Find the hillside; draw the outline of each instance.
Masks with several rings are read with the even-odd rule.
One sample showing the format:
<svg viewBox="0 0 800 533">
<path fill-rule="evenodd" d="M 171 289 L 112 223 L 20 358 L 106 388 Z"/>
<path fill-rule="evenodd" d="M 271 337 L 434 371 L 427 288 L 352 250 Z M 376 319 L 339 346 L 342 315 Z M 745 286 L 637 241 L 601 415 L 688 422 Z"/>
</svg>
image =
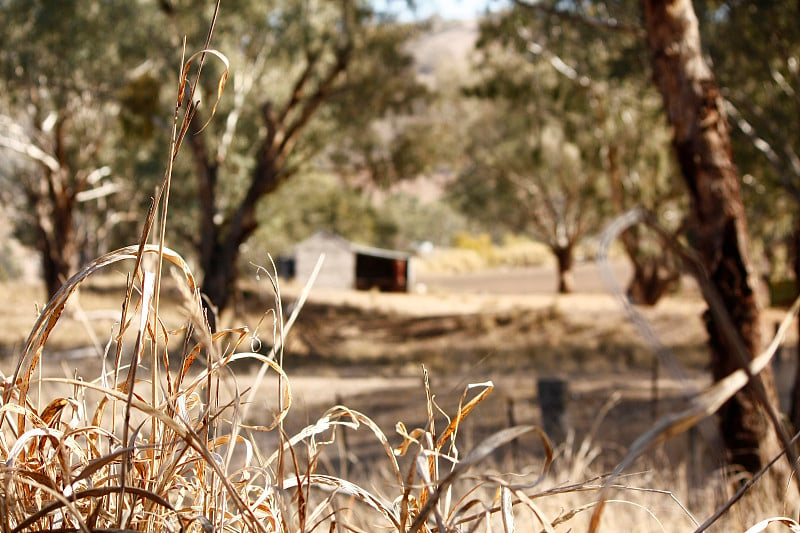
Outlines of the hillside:
<svg viewBox="0 0 800 533">
<path fill-rule="evenodd" d="M 417 68 L 420 79 L 433 88 L 440 89 L 447 89 L 443 84 L 453 84 L 468 74 L 470 67 L 469 59 L 478 34 L 478 20 L 461 20 L 447 21 L 437 18 L 432 18 L 429 22 L 429 27 L 425 32 L 410 43 L 410 50 L 417 63 Z"/>
</svg>

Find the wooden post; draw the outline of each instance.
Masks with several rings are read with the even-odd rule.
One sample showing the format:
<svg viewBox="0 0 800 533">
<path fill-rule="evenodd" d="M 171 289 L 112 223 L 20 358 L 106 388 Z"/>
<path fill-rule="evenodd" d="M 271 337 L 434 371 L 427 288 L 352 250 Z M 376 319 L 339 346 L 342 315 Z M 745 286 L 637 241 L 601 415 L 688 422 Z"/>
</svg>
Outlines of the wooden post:
<svg viewBox="0 0 800 533">
<path fill-rule="evenodd" d="M 556 446 L 565 440 L 568 427 L 566 412 L 566 405 L 568 390 L 568 384 L 565 379 L 558 377 L 543 377 L 538 379 L 537 383 L 538 397 L 541 414 L 543 429 Z"/>
</svg>

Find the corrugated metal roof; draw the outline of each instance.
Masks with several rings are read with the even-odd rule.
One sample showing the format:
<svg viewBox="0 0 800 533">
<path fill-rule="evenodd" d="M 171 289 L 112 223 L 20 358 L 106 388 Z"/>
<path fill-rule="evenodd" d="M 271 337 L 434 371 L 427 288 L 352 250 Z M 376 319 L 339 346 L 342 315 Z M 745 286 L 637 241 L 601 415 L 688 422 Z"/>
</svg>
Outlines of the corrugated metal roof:
<svg viewBox="0 0 800 533">
<path fill-rule="evenodd" d="M 367 255 L 391 259 L 400 259 L 405 260 L 409 259 L 413 254 L 401 251 L 384 249 L 365 245 L 352 242 L 337 234 L 328 230 L 319 230 L 310 237 L 295 246 L 295 249 L 302 246 L 306 242 L 315 240 L 324 239 L 331 241 L 358 254 Z"/>
<path fill-rule="evenodd" d="M 405 252 L 378 248 L 354 243 L 351 243 L 351 248 L 355 253 L 393 259 L 401 259 L 406 260 L 410 258 L 412 254 Z"/>
</svg>

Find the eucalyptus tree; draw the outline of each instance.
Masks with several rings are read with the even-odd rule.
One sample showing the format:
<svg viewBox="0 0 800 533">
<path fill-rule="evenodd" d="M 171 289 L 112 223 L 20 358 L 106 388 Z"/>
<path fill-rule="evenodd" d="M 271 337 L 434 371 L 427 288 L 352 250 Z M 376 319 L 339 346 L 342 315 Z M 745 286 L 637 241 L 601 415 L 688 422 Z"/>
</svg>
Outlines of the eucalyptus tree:
<svg viewBox="0 0 800 533">
<path fill-rule="evenodd" d="M 451 200 L 468 216 L 485 224 L 518 232 L 525 232 L 548 245 L 556 260 L 558 275 L 558 291 L 565 294 L 572 290 L 571 271 L 574 265 L 575 245 L 589 230 L 599 227 L 602 222 L 608 191 L 587 163 L 585 154 L 577 144 L 569 140 L 561 124 L 557 121 L 527 115 L 517 107 L 500 107 L 496 102 L 488 113 L 468 126 L 475 134 L 467 147 L 469 161 L 452 187 Z"/>
<path fill-rule="evenodd" d="M 590 48 L 584 39 L 576 39 L 568 28 L 579 27 L 605 32 L 609 35 L 625 34 L 631 37 L 631 54 L 583 57 L 566 55 L 558 46 L 559 40 L 549 41 L 550 61 L 554 68 L 566 74 L 579 73 L 581 65 L 593 65 L 592 59 L 625 66 L 629 70 L 641 68 L 643 74 L 652 73 L 662 99 L 672 134 L 673 153 L 687 189 L 690 215 L 684 228 L 701 257 L 715 292 L 719 295 L 736 335 L 723 333 L 725 312 L 719 313 L 719 303 L 705 315 L 710 344 L 713 375 L 718 380 L 747 363 L 761 348 L 759 317 L 749 252 L 749 235 L 740 186 L 741 180 L 733 160 L 726 111 L 712 71 L 702 51 L 697 20 L 691 1 L 686 0 L 605 3 L 601 2 L 562 3 L 516 0 L 514 5 L 543 15 L 549 22 L 549 28 L 560 28 L 556 35 L 580 50 Z M 764 420 L 767 413 L 773 418 L 776 433 L 785 438 L 774 411 L 774 392 L 771 373 L 767 370 L 747 388 L 739 393 L 720 410 L 719 420 L 730 461 L 754 473 L 777 451 L 774 435 Z M 732 6 L 745 6 L 751 3 L 730 2 L 718 6 L 713 16 L 724 20 Z M 541 48 L 534 34 L 527 47 Z M 646 51 L 647 63 L 630 60 L 641 57 L 642 50 Z M 753 146 L 764 151 L 765 143 L 756 141 Z M 643 6 L 645 27 L 638 24 Z M 564 57 L 575 57 L 572 69 Z M 774 78 L 783 72 L 770 67 Z M 791 71 L 791 55 L 784 64 Z M 626 56 L 630 59 L 624 62 L 614 60 Z"/>
<path fill-rule="evenodd" d="M 220 311 L 225 308 L 238 275 L 239 248 L 252 236 L 269 204 L 261 201 L 292 177 L 310 169 L 340 171 L 338 154 L 348 154 L 350 171 L 379 175 L 350 155 L 375 134 L 372 122 L 380 117 L 395 119 L 384 138 L 383 168 L 397 167 L 390 177 L 414 172 L 406 150 L 394 150 L 394 146 L 414 147 L 414 135 L 405 133 L 412 121 L 401 119 L 423 101 L 426 93 L 416 82 L 403 43 L 415 31 L 413 26 L 398 25 L 362 0 L 231 0 L 222 4 L 211 45 L 226 55 L 230 63 L 230 79 L 213 118 L 211 114 L 223 65 L 210 59 L 205 65 L 197 97 L 200 103 L 175 166 L 176 187 L 172 187 L 171 232 L 195 247 L 207 297 Z M 16 197 L 25 198 L 42 255 L 48 290 L 52 293 L 73 269 L 86 237 L 99 233 L 75 226 L 90 210 L 85 202 L 105 202 L 105 215 L 116 212 L 107 193 L 126 188 L 124 207 L 138 206 L 155 192 L 165 161 L 184 34 L 189 54 L 203 46 L 212 18 L 214 5 L 200 0 L 145 2 L 106 2 L 79 0 L 57 3 L 10 1 L 2 5 L 6 26 L 0 38 L 0 73 L 9 104 L 0 121 L 0 147 L 23 155 L 30 163 L 15 166 L 13 184 L 22 187 Z M 123 164 L 129 181 L 114 180 Z M 124 31 L 118 31 L 120 21 L 137 21 Z"/>
<path fill-rule="evenodd" d="M 478 46 L 481 53 L 476 67 L 478 80 L 466 93 L 478 98 L 482 111 L 474 124 L 470 124 L 471 139 L 466 150 L 467 163 L 454 188 L 453 199 L 474 218 L 519 232 L 526 232 L 548 245 L 556 260 L 558 275 L 558 291 L 564 293 L 572 291 L 571 271 L 573 267 L 575 247 L 581 238 L 601 225 L 608 202 L 608 185 L 602 181 L 597 152 L 587 148 L 585 119 L 593 114 L 592 96 L 578 83 L 566 81 L 544 61 L 538 61 L 540 56 L 531 56 L 525 47 L 528 40 L 518 32 L 545 31 L 544 26 L 538 25 L 532 31 L 530 19 L 521 24 L 520 13 L 514 11 L 482 22 Z"/>
<path fill-rule="evenodd" d="M 664 119 L 659 96 L 642 76 L 628 76 L 610 86 L 605 97 L 606 120 L 597 124 L 603 131 L 602 149 L 606 164 L 605 169 L 611 184 L 613 210 L 617 215 L 635 207 L 642 207 L 653 213 L 661 225 L 677 237 L 683 227 L 687 208 L 683 184 L 678 178 L 677 166 L 669 150 L 670 132 Z M 655 305 L 666 294 L 679 286 L 682 270 L 679 259 L 660 239 L 644 226 L 634 225 L 620 235 L 621 243 L 633 267 L 633 273 L 626 293 L 633 303 L 640 305 Z"/>
<path fill-rule="evenodd" d="M 711 351 L 711 371 L 716 381 L 747 365 L 761 350 L 760 317 L 749 255 L 749 236 L 738 171 L 733 161 L 729 129 L 722 99 L 713 72 L 703 56 L 698 23 L 692 3 L 688 0 L 657 1 L 647 0 L 644 8 L 648 46 L 651 55 L 654 82 L 662 95 L 668 120 L 673 127 L 673 147 L 690 195 L 695 247 L 715 293 L 705 292 L 710 308 L 705 315 Z M 776 398 L 772 374 L 766 371 L 757 376 L 751 376 L 749 385 L 724 404 L 719 411 L 720 429 L 731 461 L 754 475 L 780 452 L 780 446 L 775 436 L 779 435 L 791 464 L 796 457 L 776 410 Z"/>
<path fill-rule="evenodd" d="M 800 206 L 800 63 L 800 29 L 795 22 L 800 14 L 800 6 L 795 2 L 726 2 L 700 4 L 698 15 L 725 101 L 725 108 L 731 119 L 732 137 L 738 165 L 744 175 L 743 188 L 748 215 L 762 241 L 765 254 L 770 261 L 769 270 L 782 275 L 779 256 L 770 252 L 784 243 L 788 243 L 789 270 L 794 272 L 795 281 L 800 280 L 800 218 L 797 214 Z M 791 410 L 791 419 L 795 428 L 800 427 L 800 366 L 799 364 Z M 800 283 L 796 283 L 797 290 L 800 295 Z"/>
<path fill-rule="evenodd" d="M 483 22 L 479 44 L 484 59 L 478 70 L 482 80 L 469 93 L 482 97 L 502 134 L 485 142 L 489 147 L 493 142 L 528 144 L 530 151 L 522 149 L 483 161 L 462 178 L 463 189 L 472 192 L 475 217 L 486 213 L 489 220 L 502 221 L 517 231 L 527 230 L 548 244 L 558 259 L 561 289 L 568 289 L 568 270 L 575 244 L 586 234 L 598 231 L 613 210 L 621 211 L 640 203 L 677 221 L 681 216 L 673 165 L 665 149 L 669 143 L 668 130 L 660 113 L 660 100 L 642 72 L 647 57 L 637 32 L 616 29 L 608 36 L 606 27 L 561 20 L 562 14 L 544 3 L 528 4 L 520 2 L 509 10 Z M 627 292 L 637 303 L 652 304 L 678 279 L 677 265 L 662 246 L 654 246 L 643 230 L 634 227 L 623 235 L 623 243 L 635 269 Z M 581 164 L 564 173 L 554 172 L 551 159 L 536 159 L 530 138 L 541 125 L 559 133 L 558 148 L 579 153 Z M 497 182 L 500 168 L 511 165 L 528 175 L 539 174 L 535 189 L 516 178 L 516 189 L 507 181 L 492 192 L 485 188 Z M 478 143 L 485 141 L 486 126 L 472 128 Z M 481 209 L 480 196 L 483 203 L 501 203 L 502 209 Z M 475 192 L 481 175 L 487 176 L 482 195 Z M 530 124 L 519 123 L 528 115 Z M 475 160 L 476 149 L 467 151 Z"/>
<path fill-rule="evenodd" d="M 74 272 L 82 254 L 95 252 L 89 246 L 103 246 L 96 241 L 128 218 L 127 210 L 137 190 L 129 186 L 125 203 L 117 203 L 117 192 L 126 188 L 124 178 L 129 167 L 119 149 L 119 93 L 127 83 L 128 75 L 143 61 L 148 25 L 134 25 L 121 32 L 116 30 L 125 20 L 143 20 L 138 3 L 74 0 L 55 3 L 35 0 L 9 0 L 2 3 L 3 30 L 0 34 L 0 89 L 4 104 L 0 113 L 0 151 L 4 151 L 7 179 L 3 181 L 2 194 L 6 205 L 16 206 L 17 235 L 37 249 L 41 257 L 43 278 L 49 295 L 54 294 L 65 278 Z"/>
<path fill-rule="evenodd" d="M 337 170 L 336 148 L 370 135 L 370 125 L 380 117 L 404 114 L 423 92 L 413 77 L 412 64 L 402 47 L 414 28 L 396 25 L 373 11 L 369 3 L 359 0 L 276 0 L 269 2 L 236 2 L 235 9 L 225 4 L 215 31 L 213 46 L 224 51 L 230 61 L 229 95 L 221 102 L 212 121 L 209 106 L 200 107 L 187 138 L 190 158 L 184 161 L 184 169 L 193 176 L 193 189 L 197 203 L 193 218 L 197 221 L 193 239 L 203 274 L 202 291 L 220 312 L 227 306 L 237 278 L 241 247 L 255 232 L 269 207 L 268 197 L 295 176 L 312 168 Z M 175 5 L 175 18 L 178 24 L 194 12 L 191 6 Z M 208 100 L 216 91 L 215 76 L 206 76 L 214 82 L 202 90 Z"/>
</svg>

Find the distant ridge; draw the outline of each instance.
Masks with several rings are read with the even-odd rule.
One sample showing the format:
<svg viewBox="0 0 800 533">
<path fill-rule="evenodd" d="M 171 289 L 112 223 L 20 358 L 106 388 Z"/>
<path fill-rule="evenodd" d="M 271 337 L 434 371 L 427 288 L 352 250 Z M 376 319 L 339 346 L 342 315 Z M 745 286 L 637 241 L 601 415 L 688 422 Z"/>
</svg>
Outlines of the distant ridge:
<svg viewBox="0 0 800 533">
<path fill-rule="evenodd" d="M 432 87 L 439 87 L 443 80 L 451 82 L 461 79 L 470 71 L 470 57 L 478 36 L 478 20 L 444 20 L 438 17 L 434 17 L 426 21 L 430 28 L 409 43 L 409 49 L 414 58 L 417 65 L 417 72 L 420 80 Z"/>
</svg>

